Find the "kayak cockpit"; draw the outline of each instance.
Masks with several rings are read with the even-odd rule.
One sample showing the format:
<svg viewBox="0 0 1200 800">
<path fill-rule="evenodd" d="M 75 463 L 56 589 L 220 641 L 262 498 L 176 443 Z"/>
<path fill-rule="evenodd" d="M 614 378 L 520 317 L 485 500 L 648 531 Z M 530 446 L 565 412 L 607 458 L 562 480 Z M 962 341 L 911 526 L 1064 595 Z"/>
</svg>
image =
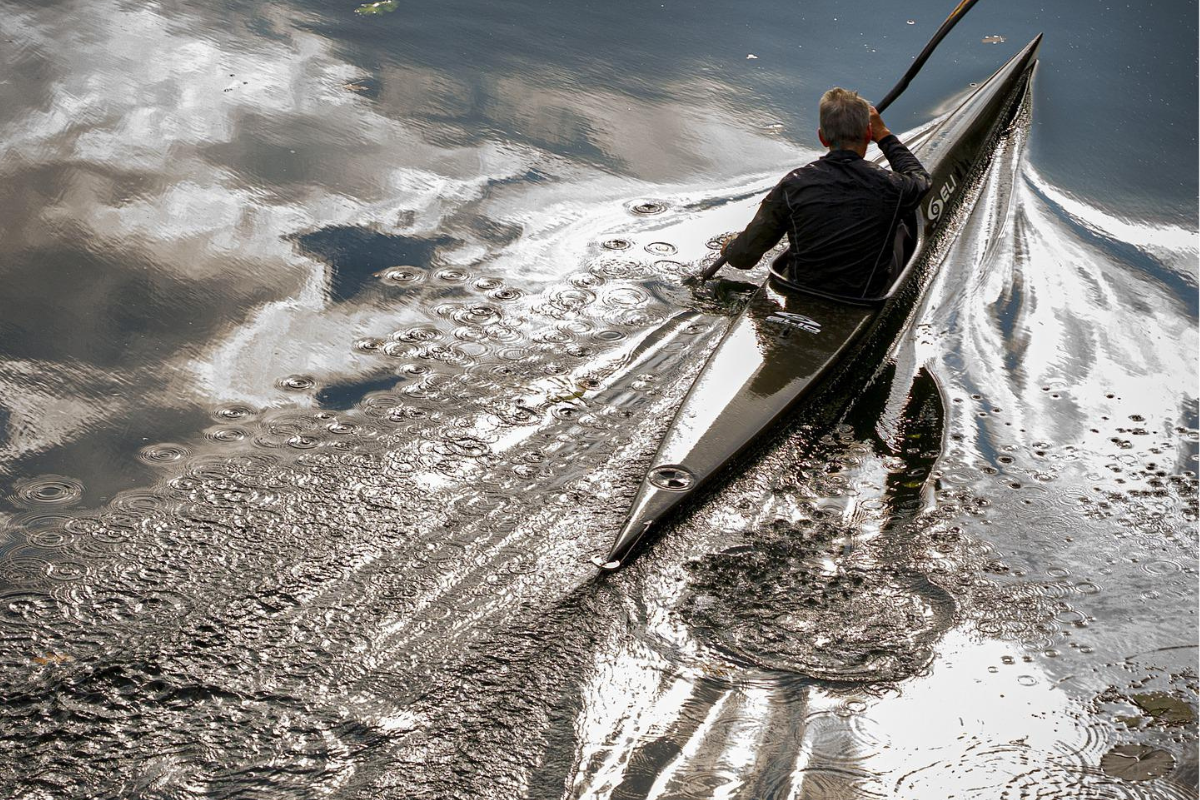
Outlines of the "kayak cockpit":
<svg viewBox="0 0 1200 800">
<path fill-rule="evenodd" d="M 895 272 L 885 292 L 879 295 L 867 296 L 853 296 L 827 292 L 795 280 L 787 275 L 780 266 L 781 257 L 774 260 L 769 269 L 770 281 L 780 290 L 808 295 L 856 306 L 874 307 L 883 304 L 905 285 L 913 265 L 913 255 L 918 250 L 918 239 L 924 235 L 918 216 L 913 214 L 903 221 L 906 229 L 912 233 L 907 236 L 903 244 L 903 267 Z"/>
</svg>

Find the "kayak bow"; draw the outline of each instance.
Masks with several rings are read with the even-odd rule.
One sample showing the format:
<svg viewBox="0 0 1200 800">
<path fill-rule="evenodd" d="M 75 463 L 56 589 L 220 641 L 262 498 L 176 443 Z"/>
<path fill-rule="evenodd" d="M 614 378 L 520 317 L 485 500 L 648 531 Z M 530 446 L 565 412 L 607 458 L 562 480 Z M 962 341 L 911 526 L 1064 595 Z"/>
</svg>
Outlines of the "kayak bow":
<svg viewBox="0 0 1200 800">
<path fill-rule="evenodd" d="M 915 215 L 915 242 L 912 255 L 886 295 L 866 304 L 811 293 L 774 273 L 766 279 L 716 347 L 679 408 L 636 495 L 626 522 L 605 558 L 592 561 L 607 571 L 621 567 L 655 524 L 722 469 L 762 433 L 861 348 L 904 291 L 932 260 L 943 224 L 974 172 L 989 160 L 995 140 L 1025 96 L 1042 38 L 1038 36 L 971 94 L 958 107 L 908 143 L 933 178 L 932 188 Z"/>
</svg>

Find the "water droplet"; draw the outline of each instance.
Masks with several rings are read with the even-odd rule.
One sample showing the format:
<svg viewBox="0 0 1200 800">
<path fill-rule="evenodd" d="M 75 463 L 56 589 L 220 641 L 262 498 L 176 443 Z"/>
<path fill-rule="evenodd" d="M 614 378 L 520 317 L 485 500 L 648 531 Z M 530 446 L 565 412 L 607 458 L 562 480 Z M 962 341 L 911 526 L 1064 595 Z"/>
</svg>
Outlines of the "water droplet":
<svg viewBox="0 0 1200 800">
<path fill-rule="evenodd" d="M 87 574 L 87 569 L 82 563 L 73 561 L 55 561 L 47 563 L 45 574 L 53 580 L 63 582 L 79 580 Z"/>
<path fill-rule="evenodd" d="M 248 407 L 241 405 L 227 405 L 216 408 L 213 413 L 214 418 L 222 421 L 227 420 L 237 420 L 246 418 L 252 416 L 254 412 Z"/>
<path fill-rule="evenodd" d="M 303 391 L 311 389 L 315 386 L 315 380 L 311 377 L 303 375 L 292 375 L 280 379 L 277 384 L 279 388 L 291 391 Z"/>
<path fill-rule="evenodd" d="M 420 342 L 434 341 L 442 338 L 442 332 L 432 326 L 424 325 L 419 325 L 403 330 L 394 332 L 391 336 L 392 340 L 396 342 L 405 342 L 409 343 Z"/>
<path fill-rule="evenodd" d="M 550 412 L 557 418 L 566 421 L 573 421 L 581 415 L 581 410 L 574 406 L 567 404 L 557 406 Z"/>
<path fill-rule="evenodd" d="M 485 304 L 478 304 L 457 309 L 452 315 L 457 322 L 470 325 L 487 325 L 494 324 L 502 317 L 502 313 L 497 307 Z"/>
<path fill-rule="evenodd" d="M 444 282 L 451 283 L 460 283 L 465 281 L 470 277 L 468 273 L 462 270 L 453 268 L 447 268 L 438 271 L 435 275 L 436 278 Z"/>
<path fill-rule="evenodd" d="M 562 288 L 551 292 L 549 300 L 553 305 L 566 310 L 578 310 L 588 305 L 595 300 L 595 294 L 587 289 L 575 288 Z"/>
<path fill-rule="evenodd" d="M 648 200 L 631 205 L 630 209 L 633 213 L 641 215 L 652 215 L 659 214 L 667 210 L 667 204 L 660 201 Z"/>
<path fill-rule="evenodd" d="M 393 285 L 408 285 L 419 282 L 423 279 L 424 274 L 418 267 L 402 266 L 388 268 L 377 275 L 385 283 Z"/>
<path fill-rule="evenodd" d="M 297 449 L 311 449 L 317 447 L 320 443 L 318 438 L 301 434 L 297 434 L 287 440 L 287 446 Z"/>
<path fill-rule="evenodd" d="M 354 350 L 358 352 L 369 353 L 377 351 L 384 346 L 385 341 L 375 337 L 365 337 L 356 340 L 352 346 Z"/>
</svg>

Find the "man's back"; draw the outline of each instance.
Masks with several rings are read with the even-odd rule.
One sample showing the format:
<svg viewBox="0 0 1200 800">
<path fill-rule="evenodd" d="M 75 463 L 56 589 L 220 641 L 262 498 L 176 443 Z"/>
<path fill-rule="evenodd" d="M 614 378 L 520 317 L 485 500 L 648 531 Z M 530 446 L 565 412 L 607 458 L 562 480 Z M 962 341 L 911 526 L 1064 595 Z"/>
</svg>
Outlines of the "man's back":
<svg viewBox="0 0 1200 800">
<path fill-rule="evenodd" d="M 753 221 L 724 251 L 729 264 L 748 270 L 786 234 L 791 245 L 775 266 L 795 282 L 826 293 L 850 297 L 873 297 L 886 293 L 896 268 L 902 222 L 916 209 L 933 182 L 914 155 L 874 117 L 879 123 L 875 140 L 893 168 L 889 171 L 863 159 L 865 141 L 855 141 L 855 149 L 833 149 L 825 156 L 786 175 L 763 201 Z M 873 138 L 864 118 L 863 135 Z"/>
</svg>

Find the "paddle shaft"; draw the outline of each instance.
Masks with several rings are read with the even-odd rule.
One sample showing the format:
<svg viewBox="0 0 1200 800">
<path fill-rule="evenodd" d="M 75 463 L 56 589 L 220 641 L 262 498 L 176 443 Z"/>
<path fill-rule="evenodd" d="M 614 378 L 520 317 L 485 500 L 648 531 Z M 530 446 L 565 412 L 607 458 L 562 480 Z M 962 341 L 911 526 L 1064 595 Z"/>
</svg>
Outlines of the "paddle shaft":
<svg viewBox="0 0 1200 800">
<path fill-rule="evenodd" d="M 942 24 L 900 80 L 883 99 L 876 104 L 876 109 L 881 113 L 896 99 L 900 96 L 923 66 L 936 48 L 945 37 L 975 4 L 979 0 L 962 0 Z"/>
<path fill-rule="evenodd" d="M 700 279 L 706 281 L 713 277 L 727 262 L 726 257 L 722 255 L 700 274 Z"/>
<path fill-rule="evenodd" d="M 880 114 L 888 107 L 903 93 L 940 43 L 975 4 L 979 0 L 962 0 L 951 13 L 915 59 L 913 63 L 900 80 L 875 107 Z M 706 281 L 712 278 L 728 261 L 722 255 L 700 274 L 700 280 Z"/>
</svg>

